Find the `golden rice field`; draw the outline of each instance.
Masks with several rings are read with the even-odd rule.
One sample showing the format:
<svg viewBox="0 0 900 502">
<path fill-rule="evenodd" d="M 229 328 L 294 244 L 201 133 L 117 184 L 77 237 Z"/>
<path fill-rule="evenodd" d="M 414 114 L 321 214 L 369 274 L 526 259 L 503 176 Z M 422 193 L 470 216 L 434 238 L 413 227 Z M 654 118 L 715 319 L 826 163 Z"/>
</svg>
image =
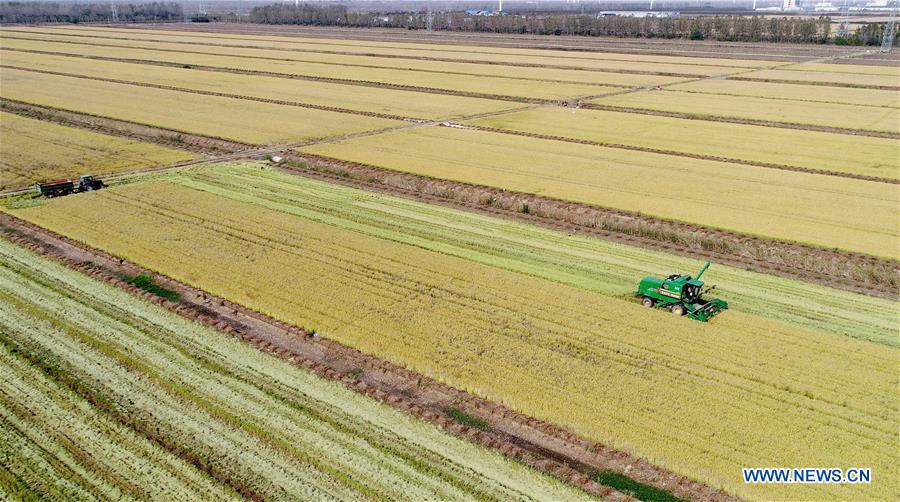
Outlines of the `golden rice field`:
<svg viewBox="0 0 900 502">
<path fill-rule="evenodd" d="M 863 75 L 885 75 L 894 77 L 900 80 L 900 67 L 892 66 L 884 66 L 868 65 L 863 68 L 853 65 L 822 63 L 799 63 L 786 68 L 791 70 L 832 73 L 843 73 Z"/>
<path fill-rule="evenodd" d="M 795 70 L 790 67 L 783 69 L 767 69 L 750 72 L 739 75 L 743 77 L 780 81 L 804 82 L 834 84 L 846 84 L 876 86 L 882 86 L 900 89 L 900 83 L 896 75 L 874 74 L 863 74 L 859 73 L 861 66 L 852 66 L 856 71 L 848 73 L 852 70 L 832 71 L 808 71 L 800 69 Z M 866 69 L 872 67 L 866 65 Z"/>
<path fill-rule="evenodd" d="M 259 60 L 214 55 L 204 56 L 155 52 L 149 54 L 139 50 L 138 57 L 144 59 L 172 61 L 182 64 L 205 65 L 221 68 L 232 68 L 325 78 L 359 81 L 379 82 L 387 84 L 443 89 L 462 92 L 540 99 L 559 99 L 595 95 L 618 90 L 618 88 L 600 85 L 562 83 L 524 80 L 467 74 L 426 73 L 386 68 L 362 68 L 333 64 Z M 136 52 L 132 49 L 121 49 L 118 55 L 135 58 Z M 100 52 L 109 57 L 114 57 L 114 52 L 105 48 Z"/>
<path fill-rule="evenodd" d="M 586 494 L 468 442 L 444 434 L 431 425 L 262 352 L 252 346 L 195 323 L 0 239 L 0 416 L 0 491 L 12 499 L 108 500 L 115 499 L 194 500 L 278 499 L 407 500 L 546 500 L 553 497 L 586 501 Z"/>
<path fill-rule="evenodd" d="M 307 139 L 401 126 L 404 122 L 392 120 L 213 96 L 201 96 L 175 91 L 149 88 L 70 77 L 44 74 L 5 68 L 0 74 L 0 95 L 5 98 L 95 115 L 103 116 L 181 131 L 255 144 L 294 143 Z"/>
<path fill-rule="evenodd" d="M 396 362 L 541 419 L 547 419 L 744 497 L 773 499 L 888 498 L 898 490 L 897 452 L 896 348 L 805 329 L 733 311 L 704 324 L 646 309 L 627 301 L 319 223 L 301 217 L 187 188 L 175 183 L 162 181 L 134 184 L 12 211 L 18 216 L 285 321 L 315 329 L 327 337 Z M 740 467 L 774 465 L 866 465 L 878 474 L 864 492 L 852 485 L 744 485 Z"/>
<path fill-rule="evenodd" d="M 592 102 L 603 105 L 681 113 L 697 116 L 720 116 L 767 121 L 887 132 L 900 134 L 900 108 L 872 107 L 830 103 L 809 103 L 785 100 L 774 100 L 758 97 L 692 93 L 670 90 L 623 94 L 596 99 Z"/>
<path fill-rule="evenodd" d="M 735 44 L 711 58 L 655 54 L 664 44 L 647 44 L 645 54 L 467 45 L 446 38 L 415 44 L 416 34 L 385 42 L 321 37 L 83 26 L 4 27 L 0 35 L 0 99 L 103 117 L 256 146 L 199 167 L 117 179 L 105 190 L 48 200 L 20 194 L 0 201 L 1 210 L 231 301 L 546 421 L 741 498 L 773 500 L 889 500 L 899 494 L 898 302 L 789 278 L 716 264 L 703 277 L 731 307 L 707 324 L 640 307 L 632 292 L 641 276 L 694 272 L 703 260 L 314 180 L 248 160 L 289 151 L 375 166 L 384 170 L 489 187 L 886 259 L 900 258 L 900 150 L 900 68 L 742 59 Z M 0 240 L 0 491 L 14 498 L 105 499 L 255 498 L 465 500 L 576 499 L 583 493 L 265 354 Z M 0 112 L 0 188 L 26 186 L 43 179 L 147 169 L 195 159 L 190 153 Z M 871 467 L 873 484 L 744 484 L 741 467 Z M 853 268 L 849 287 L 894 284 L 886 260 Z M 574 99 L 623 108 L 616 111 L 562 107 Z M 529 137 L 525 133 L 612 144 L 619 148 Z M 832 172 L 821 174 L 744 164 L 749 162 Z M 721 122 L 721 116 L 769 123 L 756 125 Z M 423 122 L 372 117 L 366 113 L 415 118 Z"/>
<path fill-rule="evenodd" d="M 302 65 L 302 63 L 324 63 L 356 67 L 366 78 L 373 76 L 368 70 L 373 66 L 386 69 L 405 70 L 442 74 L 449 78 L 454 74 L 461 74 L 508 79 L 532 80 L 538 91 L 551 92 L 553 88 L 539 81 L 614 86 L 658 85 L 687 80 L 683 78 L 650 74 L 616 73 L 596 71 L 501 65 L 379 57 L 366 55 L 343 55 L 308 52 L 297 53 L 281 50 L 256 49 L 241 47 L 223 47 L 182 43 L 151 42 L 93 39 L 87 41 L 103 45 L 85 45 L 85 39 L 77 37 L 64 37 L 53 35 L 31 35 L 15 31 L 0 37 L 1 47 L 129 59 L 143 59 L 191 64 L 282 72 L 288 74 L 303 73 L 316 76 L 342 75 L 346 73 L 320 73 L 322 65 Z M 443 82 L 431 79 L 423 81 L 423 85 L 436 86 Z M 490 79 L 485 81 L 502 87 L 504 80 Z M 175 52 L 186 50 L 202 54 L 186 54 Z M 494 88 L 486 88 L 488 93 L 499 94 Z M 19 40 L 23 37 L 34 37 L 35 40 Z M 564 85 L 561 91 L 569 92 Z M 455 83 L 459 80 L 451 80 L 447 83 Z"/>
<path fill-rule="evenodd" d="M 33 69 L 61 72 L 94 77 L 177 87 L 187 89 L 293 102 L 409 117 L 437 120 L 513 109 L 522 106 L 511 102 L 446 95 L 435 95 L 423 101 L 418 93 L 363 86 L 345 85 L 320 82 L 302 82 L 281 78 L 195 70 L 149 65 L 90 60 L 80 58 L 2 51 L 4 64 Z"/>
<path fill-rule="evenodd" d="M 898 257 L 898 191 L 896 185 L 709 161 L 476 131 L 431 127 L 310 146 L 300 151 L 422 175 L 495 187 L 602 206 L 747 233 L 890 257 Z"/>
<path fill-rule="evenodd" d="M 816 106 L 814 102 L 883 107 L 900 108 L 900 101 L 896 91 L 873 89 L 780 83 L 756 82 L 722 79 L 714 79 L 684 83 L 668 87 L 678 91 L 738 96 L 759 97 L 784 100 L 792 100 L 804 102 L 812 102 L 807 106 Z"/>
<path fill-rule="evenodd" d="M 750 68 L 764 68 L 784 64 L 776 61 L 649 55 L 577 52 L 556 50 L 461 46 L 438 44 L 424 44 L 334 39 L 261 36 L 243 34 L 187 33 L 178 31 L 89 28 L 54 28 L 50 30 L 42 26 L 34 30 L 17 28 L 8 32 L 29 32 L 94 36 L 101 37 L 181 43 L 212 43 L 222 45 L 238 45 L 258 47 L 270 47 L 300 51 L 309 50 L 328 50 L 367 55 L 385 55 L 457 59 L 499 63 L 531 63 L 561 65 L 596 70 L 628 70 L 671 71 L 677 73 L 706 74 L 732 73 Z"/>
<path fill-rule="evenodd" d="M 37 182 L 76 177 L 82 174 L 92 174 L 97 175 L 162 166 L 193 159 L 195 155 L 187 152 L 41 121 L 0 111 L 0 189 L 27 187 Z"/>
<path fill-rule="evenodd" d="M 900 178 L 900 165 L 897 161 L 898 147 L 896 140 L 870 137 L 706 121 L 598 110 L 543 107 L 469 121 L 465 124 L 593 141 L 667 150 L 678 152 L 816 169 L 895 179 Z"/>
</svg>

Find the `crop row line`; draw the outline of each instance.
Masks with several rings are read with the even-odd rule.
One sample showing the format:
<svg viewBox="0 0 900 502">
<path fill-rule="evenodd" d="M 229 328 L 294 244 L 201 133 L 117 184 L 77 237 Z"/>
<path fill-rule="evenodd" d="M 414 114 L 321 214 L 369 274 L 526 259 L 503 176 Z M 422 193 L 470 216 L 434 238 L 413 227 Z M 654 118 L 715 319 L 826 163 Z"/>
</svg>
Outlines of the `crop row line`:
<svg viewBox="0 0 900 502">
<path fill-rule="evenodd" d="M 222 44 L 207 42 L 183 42 L 155 39 L 116 37 L 95 35 L 67 34 L 65 36 L 75 36 L 93 39 L 105 39 L 138 42 L 168 43 L 182 45 L 197 45 L 226 48 L 234 48 L 258 50 L 268 50 L 290 52 L 301 52 L 368 57 L 380 57 L 396 59 L 422 60 L 427 61 L 489 65 L 534 68 L 540 68 L 570 70 L 605 73 L 664 76 L 686 78 L 696 78 L 706 76 L 698 74 L 675 72 L 664 72 L 645 70 L 611 69 L 597 69 L 571 65 L 543 64 L 505 61 L 500 62 L 472 59 L 464 59 L 423 56 L 406 56 L 394 54 L 358 53 L 346 51 L 312 50 L 265 46 Z M 340 63 L 324 63 L 317 61 L 290 59 L 292 61 L 329 64 L 343 66 L 364 66 L 378 68 L 399 69 L 417 71 L 430 71 L 386 66 L 368 65 L 360 65 Z M 681 66 L 711 66 L 695 63 L 677 63 Z M 265 59 L 286 60 L 277 58 L 246 56 L 252 59 Z M 608 59 L 602 61 L 637 63 L 641 61 L 625 61 Z M 107 45 L 112 47 L 127 48 L 138 48 L 122 45 Z M 47 35 L 60 35 L 46 32 L 25 32 Z M 603 60 L 598 58 L 579 58 L 589 60 Z M 54 40 L 39 39 L 39 40 L 54 42 Z M 462 74 L 473 75 L 477 74 L 463 72 Z M 20 39 L 29 40 L 24 37 L 16 37 Z M 167 51 L 169 49 L 151 49 Z M 17 32 L 15 29 L 7 32 Z M 208 53 L 201 53 L 208 55 L 216 55 Z M 722 67 L 726 69 L 735 67 Z"/>
<path fill-rule="evenodd" d="M 715 500 L 730 499 L 724 492 L 670 473 L 625 453 L 584 439 L 565 429 L 531 418 L 374 357 L 320 337 L 314 337 L 306 331 L 157 274 L 153 274 L 161 284 L 183 293 L 181 302 L 173 302 L 150 294 L 118 279 L 113 269 L 151 273 L 133 264 L 22 221 L 8 215 L 0 215 L 0 230 L 9 240 L 41 254 L 50 255 L 69 267 L 116 286 L 191 319 L 247 341 L 261 350 L 272 353 L 294 364 L 305 367 L 323 377 L 342 382 L 348 387 L 433 423 L 451 433 L 487 447 L 495 448 L 508 457 L 516 459 L 598 495 L 607 496 L 616 493 L 589 478 L 599 468 L 620 471 L 631 464 L 629 476 L 641 482 L 670 490 L 677 496 Z M 444 403 L 452 403 L 469 415 L 487 420 L 490 425 L 486 429 L 465 425 L 448 418 L 443 412 Z M 406 389 L 398 393 L 398 379 Z M 349 369 L 363 369 L 363 375 Z"/>
</svg>

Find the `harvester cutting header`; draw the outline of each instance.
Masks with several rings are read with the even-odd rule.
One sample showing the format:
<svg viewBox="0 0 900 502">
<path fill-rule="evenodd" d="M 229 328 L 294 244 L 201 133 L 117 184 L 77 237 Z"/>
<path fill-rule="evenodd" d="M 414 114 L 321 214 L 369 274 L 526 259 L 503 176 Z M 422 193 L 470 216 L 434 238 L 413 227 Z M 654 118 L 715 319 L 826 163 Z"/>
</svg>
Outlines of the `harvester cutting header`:
<svg viewBox="0 0 900 502">
<path fill-rule="evenodd" d="M 728 308 L 727 302 L 718 298 L 704 299 L 703 294 L 709 292 L 712 288 L 702 292 L 704 284 L 699 279 L 711 264 L 707 261 L 696 276 L 673 274 L 664 279 L 652 277 L 646 277 L 641 280 L 635 296 L 642 297 L 642 305 L 651 308 L 657 306 L 667 309 L 672 313 L 679 316 L 685 315 L 689 318 L 705 322 L 723 310 Z"/>
</svg>

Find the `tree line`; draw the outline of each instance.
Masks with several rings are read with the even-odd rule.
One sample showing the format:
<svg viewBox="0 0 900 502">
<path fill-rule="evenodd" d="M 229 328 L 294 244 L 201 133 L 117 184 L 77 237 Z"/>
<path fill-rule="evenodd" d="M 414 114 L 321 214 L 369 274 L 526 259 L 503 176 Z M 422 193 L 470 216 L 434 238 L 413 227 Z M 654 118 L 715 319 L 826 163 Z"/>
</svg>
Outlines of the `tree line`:
<svg viewBox="0 0 900 502">
<path fill-rule="evenodd" d="M 656 17 L 595 16 L 591 15 L 531 13 L 497 16 L 469 15 L 464 12 L 434 12 L 432 19 L 433 30 L 529 34 L 631 37 L 752 42 L 835 43 L 850 45 L 879 45 L 884 28 L 883 24 L 864 25 L 855 33 L 839 39 L 833 39 L 831 17 L 816 18 L 740 16 Z M 427 25 L 427 12 L 398 12 L 380 13 L 351 11 L 340 5 L 273 4 L 254 7 L 247 18 L 253 23 L 362 27 L 382 27 L 412 29 L 425 29 Z"/>
<path fill-rule="evenodd" d="M 70 23 L 93 22 L 108 22 L 113 19 L 111 3 L 67 3 L 45 2 L 0 2 L 0 23 Z M 181 20 L 183 16 L 182 6 L 174 2 L 148 2 L 150 3 L 126 4 L 116 3 L 117 17 L 119 21 L 126 22 L 159 21 L 170 21 Z"/>
</svg>

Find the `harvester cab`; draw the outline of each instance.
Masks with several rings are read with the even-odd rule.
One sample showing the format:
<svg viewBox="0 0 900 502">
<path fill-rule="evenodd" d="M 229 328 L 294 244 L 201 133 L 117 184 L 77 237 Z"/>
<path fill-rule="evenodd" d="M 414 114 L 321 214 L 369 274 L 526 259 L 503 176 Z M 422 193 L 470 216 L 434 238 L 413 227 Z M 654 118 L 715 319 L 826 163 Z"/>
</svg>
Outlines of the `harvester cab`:
<svg viewBox="0 0 900 502">
<path fill-rule="evenodd" d="M 640 281 L 639 287 L 635 295 L 641 298 L 642 304 L 648 308 L 657 307 L 662 307 L 677 315 L 687 315 L 689 318 L 705 322 L 723 310 L 728 308 L 727 302 L 718 298 L 708 299 L 703 298 L 703 282 L 699 279 L 711 264 L 707 261 L 695 278 L 689 275 L 673 274 L 663 279 L 654 277 L 646 277 Z"/>
</svg>

